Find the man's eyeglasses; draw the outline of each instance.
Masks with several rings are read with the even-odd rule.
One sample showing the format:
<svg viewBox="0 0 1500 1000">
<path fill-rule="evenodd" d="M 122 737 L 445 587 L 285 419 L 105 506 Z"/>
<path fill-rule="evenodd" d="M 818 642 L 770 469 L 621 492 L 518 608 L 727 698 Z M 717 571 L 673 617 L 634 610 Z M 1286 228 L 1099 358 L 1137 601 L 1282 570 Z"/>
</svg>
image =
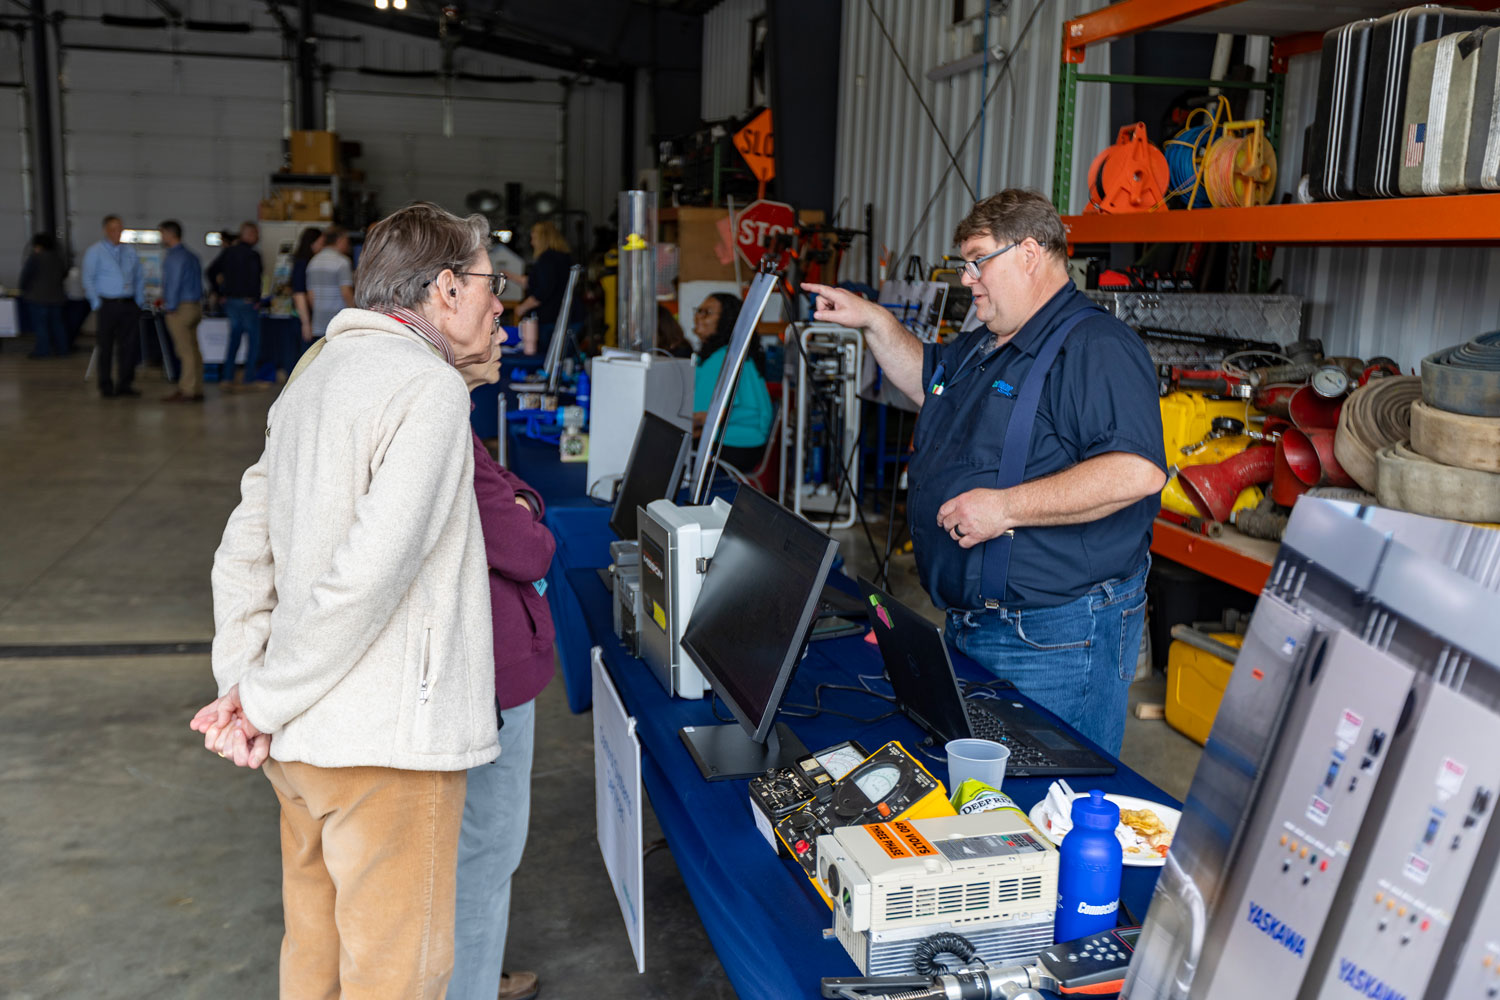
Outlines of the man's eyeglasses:
<svg viewBox="0 0 1500 1000">
<path fill-rule="evenodd" d="M 477 276 L 489 279 L 491 293 L 494 297 L 498 298 L 507 286 L 507 279 L 503 273 L 494 273 L 459 271 L 452 271 L 455 275 Z M 432 279 L 423 283 L 422 287 L 425 288 L 432 284 Z"/>
<path fill-rule="evenodd" d="M 965 260 L 961 271 L 972 280 L 980 280 L 982 265 L 992 259 L 1000 256 L 1020 245 L 1019 243 L 1013 243 L 972 260 Z M 1041 248 L 1046 246 L 1042 243 L 1037 243 Z"/>
</svg>

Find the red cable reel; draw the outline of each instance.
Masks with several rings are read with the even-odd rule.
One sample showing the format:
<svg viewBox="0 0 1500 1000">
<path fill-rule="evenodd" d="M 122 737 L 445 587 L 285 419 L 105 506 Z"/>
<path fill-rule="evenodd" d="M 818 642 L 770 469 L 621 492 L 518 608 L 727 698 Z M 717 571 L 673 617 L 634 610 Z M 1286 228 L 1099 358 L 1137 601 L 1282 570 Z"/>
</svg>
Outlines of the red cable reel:
<svg viewBox="0 0 1500 1000">
<path fill-rule="evenodd" d="M 1145 123 L 1138 122 L 1121 129 L 1115 143 L 1099 153 L 1090 165 L 1088 179 L 1089 204 L 1085 212 L 1115 214 L 1167 210 L 1166 194 L 1169 189 L 1170 173 L 1164 154 L 1147 140 Z"/>
</svg>

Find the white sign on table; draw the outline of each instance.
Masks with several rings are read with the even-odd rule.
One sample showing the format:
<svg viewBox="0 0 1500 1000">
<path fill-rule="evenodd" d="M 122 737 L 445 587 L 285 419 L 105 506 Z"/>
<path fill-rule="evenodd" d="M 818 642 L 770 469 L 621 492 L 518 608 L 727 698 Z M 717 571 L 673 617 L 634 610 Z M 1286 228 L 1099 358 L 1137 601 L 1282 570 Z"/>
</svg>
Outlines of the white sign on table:
<svg viewBox="0 0 1500 1000">
<path fill-rule="evenodd" d="M 628 714 L 604 667 L 601 648 L 596 646 L 591 651 L 595 764 L 597 840 L 623 916 L 639 973 L 644 973 L 644 927 L 641 758 L 641 745 L 636 733 L 636 720 Z"/>
<path fill-rule="evenodd" d="M 223 363 L 228 349 L 229 329 L 229 320 L 224 317 L 205 317 L 200 323 L 197 334 L 200 349 L 205 365 L 218 365 Z M 242 337 L 236 359 L 236 364 L 244 364 L 247 356 L 249 337 Z"/>
<path fill-rule="evenodd" d="M 18 301 L 13 298 L 0 298 L 0 337 L 13 338 L 19 336 Z"/>
</svg>

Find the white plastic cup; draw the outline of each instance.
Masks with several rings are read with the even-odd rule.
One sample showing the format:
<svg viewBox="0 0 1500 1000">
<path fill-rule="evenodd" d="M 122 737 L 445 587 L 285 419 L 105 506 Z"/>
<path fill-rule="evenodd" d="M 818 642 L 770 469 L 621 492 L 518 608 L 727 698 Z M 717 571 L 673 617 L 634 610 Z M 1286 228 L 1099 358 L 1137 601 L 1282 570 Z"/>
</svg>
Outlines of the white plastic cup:
<svg viewBox="0 0 1500 1000">
<path fill-rule="evenodd" d="M 1001 790 L 1011 752 L 1009 748 L 995 741 L 972 738 L 952 740 L 946 744 L 946 749 L 949 777 L 948 792 L 953 795 L 964 780 L 976 779 L 997 790 Z"/>
</svg>

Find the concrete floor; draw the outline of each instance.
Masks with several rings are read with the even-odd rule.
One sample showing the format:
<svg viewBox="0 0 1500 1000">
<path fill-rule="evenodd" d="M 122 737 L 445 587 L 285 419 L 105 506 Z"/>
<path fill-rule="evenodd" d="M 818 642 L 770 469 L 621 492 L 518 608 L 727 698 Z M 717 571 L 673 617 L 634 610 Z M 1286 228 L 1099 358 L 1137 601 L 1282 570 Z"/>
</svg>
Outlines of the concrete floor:
<svg viewBox="0 0 1500 1000">
<path fill-rule="evenodd" d="M 238 497 L 238 477 L 262 449 L 265 414 L 274 394 L 225 396 L 212 384 L 202 406 L 164 406 L 155 400 L 169 388 L 149 369 L 137 380 L 143 399 L 103 401 L 82 380 L 87 354 L 58 361 L 27 361 L 27 342 L 8 341 L 0 354 L 0 724 L 0 995 L 12 999 L 275 996 L 280 920 L 277 802 L 261 776 L 231 768 L 204 751 L 186 721 L 215 693 L 206 655 L 21 655 L 7 645 L 206 643 L 213 631 L 207 571 L 225 519 Z M 647 974 L 638 976 L 593 836 L 591 722 L 569 713 L 557 681 L 540 696 L 532 830 L 517 882 L 508 964 L 539 971 L 547 998 L 733 997 L 667 850 L 648 856 Z M 1158 721 L 1127 724 L 1124 759 L 1180 798 L 1196 765 L 1197 747 Z M 920 601 L 908 556 L 891 574 L 899 597 Z M 861 569 L 869 558 L 859 529 L 844 533 L 846 559 Z M 1136 685 L 1147 700 L 1160 700 L 1160 680 Z"/>
</svg>

